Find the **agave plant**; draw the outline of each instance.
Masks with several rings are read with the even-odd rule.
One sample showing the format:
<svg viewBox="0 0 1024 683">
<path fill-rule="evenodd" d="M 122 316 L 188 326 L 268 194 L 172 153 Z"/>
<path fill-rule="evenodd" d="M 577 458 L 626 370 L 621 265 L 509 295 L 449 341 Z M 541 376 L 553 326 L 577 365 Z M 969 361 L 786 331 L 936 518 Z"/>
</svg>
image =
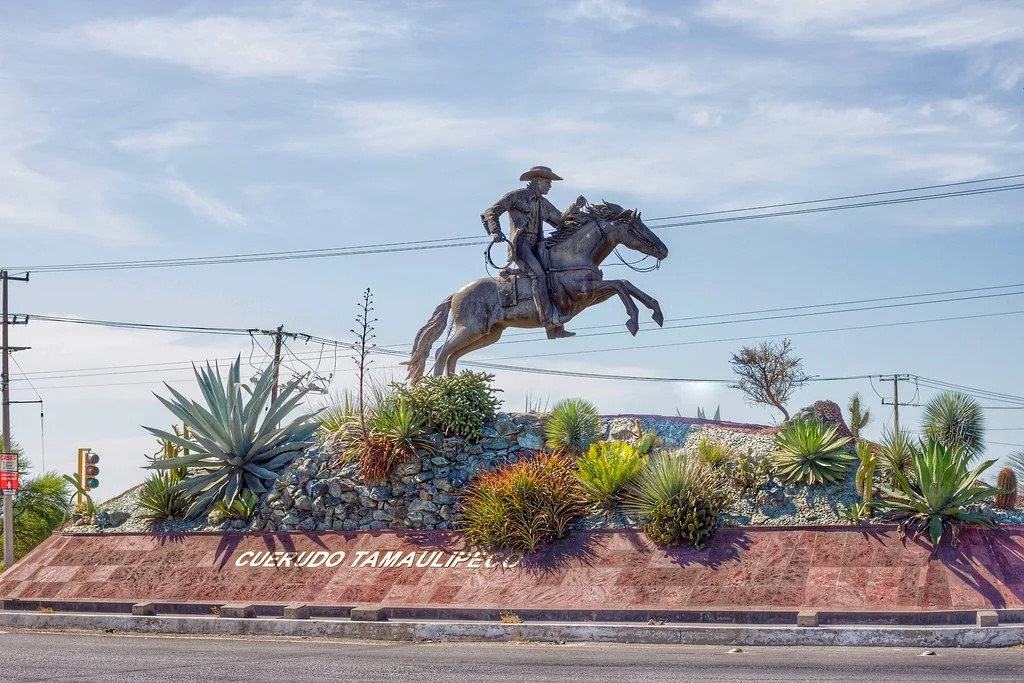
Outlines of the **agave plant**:
<svg viewBox="0 0 1024 683">
<path fill-rule="evenodd" d="M 915 449 L 914 443 L 909 434 L 902 430 L 894 430 L 885 429 L 881 443 L 881 456 L 878 463 L 883 480 L 891 487 L 897 486 L 898 480 L 895 473 L 900 472 L 908 476 L 912 476 L 913 460 Z"/>
<path fill-rule="evenodd" d="M 773 454 L 776 473 L 781 480 L 787 483 L 816 484 L 829 484 L 843 478 L 847 473 L 851 464 L 856 458 L 848 452 L 847 446 L 851 441 L 850 437 L 838 437 L 836 426 L 827 426 L 818 420 L 804 420 L 793 422 L 781 429 L 776 438 L 777 451 Z"/>
<path fill-rule="evenodd" d="M 197 472 L 179 484 L 194 500 L 188 511 L 188 517 L 196 517 L 219 499 L 229 506 L 247 490 L 259 495 L 268 491 L 266 483 L 274 481 L 281 471 L 312 444 L 312 438 L 319 427 L 314 414 L 303 414 L 285 423 L 281 423 L 299 404 L 308 389 L 299 389 L 296 382 L 287 384 L 276 399 L 264 410 L 270 400 L 275 372 L 263 371 L 246 401 L 247 389 L 240 380 L 240 355 L 228 370 L 226 382 L 221 380 L 218 367 L 207 364 L 205 368 L 195 369 L 195 374 L 206 403 L 205 407 L 166 385 L 174 400 L 157 397 L 191 431 L 189 439 L 162 430 L 145 427 L 153 435 L 187 449 L 188 455 L 153 462 L 147 467 L 159 470 L 185 467 Z"/>
<path fill-rule="evenodd" d="M 956 392 L 946 392 L 931 399 L 925 407 L 923 432 L 926 438 L 942 442 L 949 447 L 960 447 L 968 456 L 973 457 L 984 449 L 984 421 L 981 407 L 976 400 L 967 395 Z"/>
<path fill-rule="evenodd" d="M 996 525 L 988 511 L 976 505 L 1002 491 L 980 481 L 981 474 L 994 464 L 995 460 L 985 461 L 969 470 L 971 454 L 962 447 L 950 446 L 938 440 L 927 440 L 914 448 L 913 459 L 914 482 L 898 469 L 893 472 L 898 484 L 894 487 L 882 486 L 882 493 L 886 500 L 877 501 L 876 506 L 886 510 L 884 518 L 900 523 L 899 532 L 902 537 L 909 531 L 915 536 L 926 530 L 933 544 L 937 546 L 948 531 L 953 546 L 957 543 L 960 524 L 977 524 L 992 527 Z"/>
</svg>

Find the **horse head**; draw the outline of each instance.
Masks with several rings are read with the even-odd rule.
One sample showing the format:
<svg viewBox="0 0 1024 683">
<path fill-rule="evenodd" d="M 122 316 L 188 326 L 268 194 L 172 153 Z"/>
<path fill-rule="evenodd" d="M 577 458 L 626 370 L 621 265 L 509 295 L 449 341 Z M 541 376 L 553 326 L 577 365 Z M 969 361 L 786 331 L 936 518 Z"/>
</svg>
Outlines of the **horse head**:
<svg viewBox="0 0 1024 683">
<path fill-rule="evenodd" d="M 624 209 L 618 205 L 606 202 L 604 206 L 610 209 L 606 227 L 617 229 L 617 236 L 619 243 L 628 248 L 652 257 L 660 261 L 668 257 L 668 248 L 641 219 L 641 213 L 637 210 Z"/>
</svg>

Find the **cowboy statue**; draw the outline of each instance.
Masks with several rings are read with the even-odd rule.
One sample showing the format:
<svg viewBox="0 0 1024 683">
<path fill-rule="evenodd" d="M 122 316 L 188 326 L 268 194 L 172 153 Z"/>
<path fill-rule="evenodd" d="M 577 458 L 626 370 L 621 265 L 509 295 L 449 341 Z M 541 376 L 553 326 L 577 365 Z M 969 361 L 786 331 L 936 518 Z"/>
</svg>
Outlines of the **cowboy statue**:
<svg viewBox="0 0 1024 683">
<path fill-rule="evenodd" d="M 567 218 L 580 210 L 587 202 L 582 196 L 562 214 L 545 196 L 551 189 L 552 181 L 561 181 L 561 177 L 545 166 L 534 166 L 520 176 L 520 181 L 528 181 L 527 186 L 507 193 L 494 204 L 486 209 L 481 216 L 484 227 L 496 243 L 505 240 L 498 217 L 508 212 L 510 225 L 509 258 L 531 279 L 533 300 L 537 309 L 541 325 L 546 328 L 549 339 L 575 336 L 563 328 L 571 316 L 563 316 L 551 299 L 547 274 L 537 254 L 537 247 L 543 238 L 543 226 L 545 222 L 557 228 L 563 226 Z"/>
<path fill-rule="evenodd" d="M 643 222 L 640 212 L 608 201 L 590 205 L 582 196 L 562 214 L 544 196 L 559 177 L 549 167 L 535 166 L 521 176 L 528 186 L 507 193 L 481 215 L 484 226 L 494 241 L 490 246 L 505 240 L 499 220 L 502 214 L 509 214 L 510 258 L 519 268 L 502 268 L 496 277 L 477 278 L 443 300 L 416 334 L 408 365 L 408 381 L 415 382 L 424 376 L 433 346 L 448 329 L 447 335 L 434 354 L 432 375 L 452 375 L 462 356 L 498 342 L 505 331 L 511 328 L 532 329 L 544 327 L 550 339 L 574 336 L 564 329 L 564 323 L 588 308 L 617 296 L 627 311 L 626 329 L 634 336 L 639 330 L 639 303 L 651 311 L 652 321 L 661 326 L 665 319 L 659 301 L 625 279 L 605 279 L 600 265 L 621 246 L 655 260 L 654 265 L 640 270 L 634 262 L 621 262 L 637 272 L 653 271 L 668 254 L 668 246 Z M 545 221 L 557 229 L 547 237 L 542 231 Z"/>
</svg>

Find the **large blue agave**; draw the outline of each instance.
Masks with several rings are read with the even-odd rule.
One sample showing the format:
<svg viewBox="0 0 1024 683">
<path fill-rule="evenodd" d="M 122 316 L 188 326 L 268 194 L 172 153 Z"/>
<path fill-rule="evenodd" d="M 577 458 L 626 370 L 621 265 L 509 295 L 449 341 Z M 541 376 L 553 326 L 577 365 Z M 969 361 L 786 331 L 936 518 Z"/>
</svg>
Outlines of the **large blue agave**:
<svg viewBox="0 0 1024 683">
<path fill-rule="evenodd" d="M 156 396 L 190 431 L 190 439 L 158 429 L 143 427 L 157 437 L 187 449 L 188 455 L 156 461 L 147 467 L 160 470 L 187 467 L 194 474 L 177 485 L 195 499 L 188 512 L 189 517 L 196 517 L 219 500 L 229 507 L 248 490 L 258 495 L 268 491 L 267 485 L 311 444 L 319 425 L 312 414 L 306 413 L 287 422 L 282 422 L 298 405 L 308 390 L 298 388 L 298 382 L 289 383 L 265 412 L 264 408 L 270 399 L 274 381 L 273 366 L 267 368 L 251 391 L 240 380 L 240 355 L 228 371 L 226 382 L 222 381 L 217 367 L 193 368 L 206 403 L 205 407 L 165 384 L 174 401 Z"/>
</svg>

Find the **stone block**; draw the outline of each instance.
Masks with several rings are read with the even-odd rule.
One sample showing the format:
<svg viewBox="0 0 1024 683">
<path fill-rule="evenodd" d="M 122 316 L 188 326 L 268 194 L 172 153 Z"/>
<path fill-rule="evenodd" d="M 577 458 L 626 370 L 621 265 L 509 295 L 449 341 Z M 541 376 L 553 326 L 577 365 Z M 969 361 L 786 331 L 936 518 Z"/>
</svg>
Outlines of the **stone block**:
<svg viewBox="0 0 1024 683">
<path fill-rule="evenodd" d="M 383 608 L 375 607 L 354 607 L 349 614 L 352 621 L 387 621 L 388 619 L 386 612 Z"/>
<path fill-rule="evenodd" d="M 288 619 L 310 619 L 310 607 L 304 604 L 294 603 L 284 607 L 283 618 Z"/>
<path fill-rule="evenodd" d="M 131 612 L 133 616 L 155 616 L 156 614 L 155 603 L 149 602 L 135 603 L 132 606 Z"/>
<path fill-rule="evenodd" d="M 995 627 L 999 625 L 999 617 L 997 612 L 993 610 L 980 610 L 976 612 L 977 624 L 978 627 Z"/>
<path fill-rule="evenodd" d="M 818 612 L 811 610 L 806 610 L 804 611 L 799 611 L 797 617 L 797 627 L 816 627 L 819 625 Z"/>
<path fill-rule="evenodd" d="M 219 609 L 219 616 L 222 618 L 256 618 L 256 609 L 254 605 L 245 603 L 232 603 L 223 605 Z"/>
</svg>

